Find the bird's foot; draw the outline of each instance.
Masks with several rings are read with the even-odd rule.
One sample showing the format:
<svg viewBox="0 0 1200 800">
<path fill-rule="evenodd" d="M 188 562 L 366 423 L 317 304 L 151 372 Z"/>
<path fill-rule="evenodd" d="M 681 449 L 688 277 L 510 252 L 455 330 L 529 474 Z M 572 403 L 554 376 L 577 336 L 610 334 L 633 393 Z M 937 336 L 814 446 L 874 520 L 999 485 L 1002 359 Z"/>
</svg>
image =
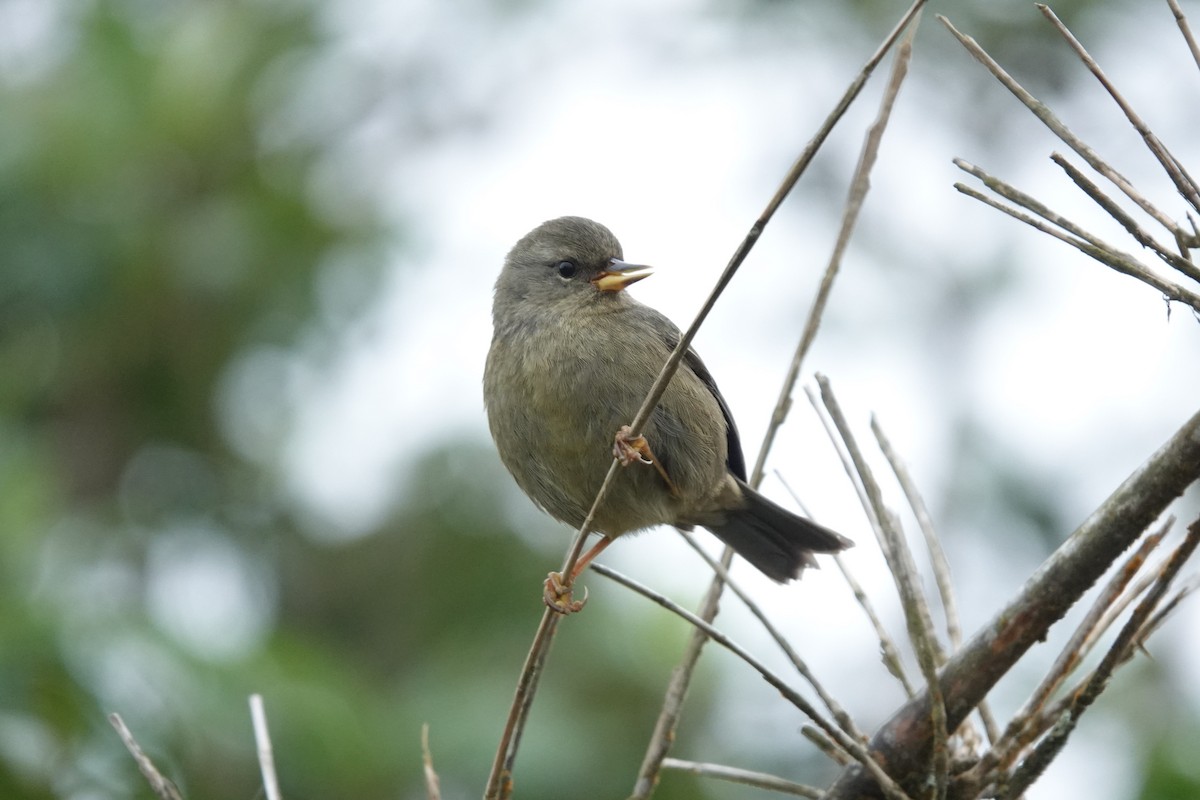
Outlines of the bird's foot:
<svg viewBox="0 0 1200 800">
<path fill-rule="evenodd" d="M 645 436 L 639 434 L 635 435 L 630 426 L 626 425 L 620 428 L 615 436 L 613 450 L 614 456 L 625 468 L 636 462 L 642 464 L 653 465 L 666 484 L 672 496 L 679 497 L 679 491 L 661 463 L 654 455 Z"/>
<path fill-rule="evenodd" d="M 565 585 L 562 573 L 550 572 L 544 583 L 543 600 L 550 609 L 560 614 L 565 615 L 576 613 L 582 610 L 588 599 L 586 586 L 582 600 L 573 600 L 571 587 Z"/>
<path fill-rule="evenodd" d="M 614 457 L 619 460 L 622 465 L 626 467 L 635 462 L 643 463 L 648 465 L 654 463 L 650 453 L 648 442 L 642 434 L 635 435 L 631 427 L 627 425 L 620 428 L 615 436 L 613 450 Z"/>
</svg>

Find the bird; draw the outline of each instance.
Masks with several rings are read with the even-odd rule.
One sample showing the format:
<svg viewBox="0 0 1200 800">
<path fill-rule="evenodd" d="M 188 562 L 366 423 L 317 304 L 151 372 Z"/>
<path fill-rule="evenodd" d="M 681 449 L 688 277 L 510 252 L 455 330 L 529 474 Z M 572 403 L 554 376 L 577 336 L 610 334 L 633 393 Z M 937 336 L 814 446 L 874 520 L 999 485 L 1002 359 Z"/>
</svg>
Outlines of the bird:
<svg viewBox="0 0 1200 800">
<path fill-rule="evenodd" d="M 619 241 L 606 226 L 582 217 L 566 216 L 544 222 L 521 238 L 507 254 L 494 287 L 493 334 L 483 374 L 483 393 L 489 427 L 503 464 L 527 496 L 551 517 L 578 529 L 587 516 L 615 455 L 628 468 L 619 472 L 592 522 L 601 540 L 577 561 L 569 580 L 551 572 L 543 595 L 550 608 L 567 614 L 582 604 L 565 599 L 571 583 L 593 558 L 620 536 L 664 524 L 687 530 L 703 526 L 769 578 L 782 583 L 797 578 L 805 567 L 817 567 L 814 553 L 836 553 L 854 545 L 850 539 L 783 508 L 749 486 L 738 431 L 728 405 L 707 366 L 690 347 L 641 432 L 627 426 L 682 335 L 665 315 L 633 298 L 626 288 L 654 272 L 649 266 L 625 262 Z"/>
</svg>

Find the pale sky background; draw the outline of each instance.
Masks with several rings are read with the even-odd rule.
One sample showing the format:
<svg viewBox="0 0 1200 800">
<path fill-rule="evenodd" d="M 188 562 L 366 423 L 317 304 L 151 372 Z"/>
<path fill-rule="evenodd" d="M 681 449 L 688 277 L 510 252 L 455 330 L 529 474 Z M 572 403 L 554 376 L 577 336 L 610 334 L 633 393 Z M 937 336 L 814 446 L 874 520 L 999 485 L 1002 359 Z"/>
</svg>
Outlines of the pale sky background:
<svg viewBox="0 0 1200 800">
<path fill-rule="evenodd" d="M 456 436 L 488 437 L 479 383 L 490 334 L 491 287 L 506 251 L 522 234 L 547 218 L 573 213 L 603 221 L 623 241 L 626 257 L 659 270 L 632 292 L 685 327 L 785 171 L 903 6 L 869 32 L 822 16 L 796 28 L 794 48 L 783 49 L 781 31 L 731 26 L 711 4 L 687 0 L 546 5 L 534 23 L 510 27 L 489 7 L 473 17 L 444 3 L 355 0 L 328 5 L 327 25 L 336 45 L 313 70 L 312 95 L 280 118 L 278 135 L 361 107 L 338 78 L 365 70 L 398 77 L 415 42 L 441 41 L 458 113 L 487 109 L 488 122 L 400 149 L 396 105 L 380 101 L 327 163 L 328 174 L 358 185 L 403 231 L 383 289 L 346 333 L 315 325 L 296 362 L 269 352 L 249 353 L 228 377 L 230 439 L 247 441 L 279 420 L 250 418 L 242 393 L 283 389 L 300 401 L 285 466 L 286 481 L 314 514 L 316 535 L 351 536 L 381 520 L 419 454 Z M 904 504 L 869 436 L 869 414 L 877 414 L 937 513 L 955 484 L 955 425 L 964 413 L 1053 492 L 1078 523 L 1196 410 L 1200 387 L 1200 323 L 1182 307 L 1170 313 L 1156 292 L 954 191 L 956 155 L 983 166 L 1133 253 L 1137 247 L 1095 212 L 1047 157 L 1063 146 L 996 82 L 986 84 L 988 113 L 975 115 L 978 63 L 946 44 L 950 34 L 927 12 L 862 215 L 802 381 L 812 387 L 814 369 L 829 376 L 895 507 Z M 695 343 L 733 408 L 752 462 L 834 238 L 851 171 L 891 64 L 888 59 L 758 244 Z M 787 588 L 776 587 L 742 569 L 747 585 L 801 642 L 817 673 L 861 716 L 895 707 L 900 695 L 877 663 L 875 642 L 832 565 Z M 1183 163 L 1200 164 L 1200 79 L 1164 2 L 1125 18 L 1115 12 L 1104 39 L 1085 43 Z M 860 541 L 848 561 L 900 632 L 889 581 L 852 492 L 802 393 L 770 459 L 821 520 Z M 941 530 L 956 574 L 967 635 L 1014 593 L 1043 556 L 1024 535 L 1001 547 L 985 538 L 1006 535 L 1002 508 L 973 517 L 976 530 Z M 1184 210 L 1140 143 L 1081 65 L 1072 61 L 1051 104 L 1069 124 L 1173 215 Z M 1089 714 L 1072 745 L 1030 797 L 1126 797 L 1132 770 L 1120 725 L 1101 708 Z M 604 560 L 694 605 L 705 570 L 668 530 L 613 547 Z M 734 686 L 723 712 L 733 737 L 793 735 L 801 719 L 779 717 L 763 684 L 737 663 L 727 665 Z M 1200 616 L 1190 605 L 1152 648 L 1160 662 L 1182 669 L 1200 662 Z M 1001 719 L 1022 701 L 1055 648 L 1038 647 L 995 696 Z M 352 270 L 331 262 L 323 279 L 330 320 L 360 300 Z M 758 652 L 770 649 L 731 601 L 721 623 Z M 537 518 L 522 500 L 512 512 L 559 539 L 546 547 L 548 565 L 566 548 L 569 532 Z M 594 596 L 639 611 L 644 603 L 591 579 Z M 959 290 L 981 281 L 996 282 L 995 296 L 959 304 Z M 319 178 L 313 188 L 332 215 L 355 199 L 329 197 Z M 1007 64 L 1019 80 L 1046 85 L 1031 64 Z M 778 479 L 767 478 L 766 493 L 790 504 Z M 743 707 L 771 709 L 767 718 L 746 719 Z M 1031 3 L 1010 12 L 1037 15 Z M 650 562 L 677 565 L 666 575 Z M 1002 127 L 981 135 L 990 118 Z"/>
</svg>

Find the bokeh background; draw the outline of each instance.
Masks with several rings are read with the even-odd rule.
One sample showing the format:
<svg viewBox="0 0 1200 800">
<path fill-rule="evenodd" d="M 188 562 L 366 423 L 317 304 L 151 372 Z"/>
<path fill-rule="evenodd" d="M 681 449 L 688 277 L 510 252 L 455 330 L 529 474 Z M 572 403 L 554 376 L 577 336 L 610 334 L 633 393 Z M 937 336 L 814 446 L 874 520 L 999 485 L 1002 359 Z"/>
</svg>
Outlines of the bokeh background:
<svg viewBox="0 0 1200 800">
<path fill-rule="evenodd" d="M 685 325 L 795 155 L 902 10 L 895 0 L 807 3 L 687 0 L 560 3 L 486 0 L 0 0 L 0 798 L 150 797 L 105 717 L 118 710 L 149 753 L 190 797 L 254 798 L 259 787 L 246 695 L 263 693 L 286 798 L 422 797 L 419 734 L 426 721 L 445 797 L 478 797 L 540 608 L 540 579 L 561 560 L 570 532 L 537 513 L 504 473 L 487 437 L 479 385 L 490 329 L 490 286 L 509 245 L 543 219 L 569 213 L 601 219 L 623 239 L 627 257 L 659 267 L 634 293 Z M 864 441 L 875 412 L 921 483 L 951 557 L 967 633 L 984 622 L 1062 539 L 1199 405 L 1200 324 L 1147 289 L 955 193 L 955 155 L 983 165 L 1132 250 L 1046 158 L 1059 145 L 926 14 L 858 231 L 805 374 L 827 373 Z M 623 797 L 629 790 L 686 628 L 665 613 L 593 576 L 588 612 L 562 627 L 517 766 L 520 797 Z M 862 133 L 874 115 L 886 62 L 754 251 L 696 342 L 734 409 L 752 459 L 833 240 Z M 1074 743 L 1030 797 L 1189 798 L 1200 795 L 1200 641 L 1197 608 L 1187 605 L 1082 723 Z M 1028 2 L 934 2 L 1170 213 L 1183 207 L 1115 108 Z M 1053 5 L 1182 161 L 1200 170 L 1200 78 L 1164 2 L 1074 0 Z M 834 772 L 798 734 L 803 719 L 742 665 L 715 651 L 703 661 L 675 753 L 824 784 Z M 903 699 L 837 570 L 825 569 L 783 589 L 737 570 L 863 727 L 874 727 Z M 769 461 L 823 521 L 861 541 L 848 558 L 897 634 L 903 626 L 862 514 L 812 411 L 800 396 Z M 607 562 L 693 606 L 707 580 L 702 562 L 666 529 L 613 547 Z M 1039 646 L 992 696 L 1002 719 L 1020 703 L 1055 651 Z M 760 794 L 668 773 L 659 798 L 732 798 Z M 719 624 L 773 664 L 783 664 L 731 600 Z M 791 503 L 774 474 L 766 491 Z M 1196 516 L 1195 493 L 1178 510 Z"/>
</svg>

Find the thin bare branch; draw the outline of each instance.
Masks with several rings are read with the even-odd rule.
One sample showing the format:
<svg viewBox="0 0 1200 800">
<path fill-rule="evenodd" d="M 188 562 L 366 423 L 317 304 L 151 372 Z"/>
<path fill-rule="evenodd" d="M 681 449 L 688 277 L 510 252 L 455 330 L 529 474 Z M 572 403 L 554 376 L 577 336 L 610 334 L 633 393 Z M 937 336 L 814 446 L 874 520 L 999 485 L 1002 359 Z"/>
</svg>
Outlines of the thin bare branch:
<svg viewBox="0 0 1200 800">
<path fill-rule="evenodd" d="M 1111 247 L 1054 212 L 1032 198 L 980 169 L 957 158 L 954 162 L 965 170 L 980 177 L 986 185 L 1006 197 L 1031 208 L 1065 230 L 1080 231 L 1084 237 L 1078 238 L 1032 218 L 962 183 L 953 184 L 956 190 L 1003 212 L 1037 229 L 1071 245 L 1092 258 L 1123 274 L 1136 278 L 1161 292 L 1167 300 L 1181 302 L 1200 312 L 1200 295 L 1151 271 L 1131 255 Z M 1091 241 L 1101 241 L 1098 245 Z"/>
<path fill-rule="evenodd" d="M 421 731 L 421 742 L 423 770 L 427 794 L 427 800 L 441 800 L 440 785 L 440 780 L 434 768 L 429 741 L 429 723 L 423 723 Z"/>
<path fill-rule="evenodd" d="M 1068 707 L 1048 736 L 1037 744 L 1033 752 L 1017 769 L 1009 781 L 1002 796 L 1008 800 L 1019 798 L 1040 775 L 1059 753 L 1076 726 L 1080 717 L 1105 689 L 1116 667 L 1127 659 L 1138 639 L 1138 634 L 1168 590 L 1172 581 L 1200 543 L 1200 518 L 1190 526 L 1184 541 L 1174 552 L 1152 588 L 1139 604 L 1082 691 L 1074 694 Z"/>
<path fill-rule="evenodd" d="M 949 765 L 948 736 L 953 729 L 948 727 L 942 691 L 937 674 L 938 666 L 944 662 L 944 653 L 936 635 L 926 599 L 921 587 L 919 574 L 896 515 L 884 503 L 881 490 L 858 446 L 852 431 L 833 392 L 830 381 L 819 373 L 816 377 L 823 402 L 845 445 L 869 498 L 876 517 L 881 521 L 880 529 L 888 544 L 890 555 L 888 562 L 904 611 L 910 639 L 926 682 L 926 690 L 931 700 L 930 711 L 933 728 L 933 738 L 931 751 L 935 797 L 942 800 L 946 794 Z"/>
<path fill-rule="evenodd" d="M 264 792 L 267 800 L 281 800 L 281 794 L 274 762 L 273 751 L 262 696 L 256 693 L 250 695 L 249 702 L 258 760 L 263 780 Z"/>
<path fill-rule="evenodd" d="M 905 463 L 895 450 L 876 417 L 872 415 L 870 424 L 881 450 L 891 466 L 906 497 L 922 532 L 930 557 L 930 561 L 946 619 L 947 637 L 952 649 L 957 649 L 961 644 L 961 631 L 948 560 L 942 547 L 926 505 Z"/>
<path fill-rule="evenodd" d="M 772 447 L 777 432 L 784 422 L 791 407 L 794 390 L 804 360 L 817 334 L 834 281 L 840 270 L 842 259 L 856 225 L 866 195 L 870 185 L 870 176 L 894 103 L 907 72 L 912 53 L 912 40 L 919 22 L 919 10 L 913 17 L 913 23 L 899 49 L 875 121 L 868 130 L 850 186 L 837 238 L 807 318 L 806 324 L 791 361 L 778 398 L 760 451 L 752 472 L 752 486 L 757 486 L 763 475 L 766 459 Z"/>
<path fill-rule="evenodd" d="M 668 758 L 663 761 L 663 768 L 692 773 L 697 775 L 773 791 L 779 793 L 819 800 L 824 794 L 820 789 L 793 782 L 776 776 L 722 765 Z"/>
<path fill-rule="evenodd" d="M 1095 634 L 1103 617 L 1142 568 L 1150 554 L 1157 546 L 1170 527 L 1170 520 L 1158 530 L 1148 535 L 1104 587 L 1061 651 L 1058 657 L 1032 694 L 1010 720 L 999 743 L 981 757 L 966 779 L 982 786 L 997 769 L 1005 773 L 1022 751 L 1043 733 L 1030 722 L 1042 713 L 1046 703 L 1086 655 L 1085 645 Z"/>
<path fill-rule="evenodd" d="M 941 684 L 946 702 L 948 729 L 954 730 L 996 683 L 1033 644 L 1044 639 L 1048 630 L 1182 492 L 1200 477 L 1200 413 L 1195 414 L 1115 491 L 1024 584 L 1020 592 L 956 653 L 941 671 Z M 869 748 L 905 786 L 917 786 L 927 773 L 932 732 L 929 695 L 923 693 L 895 713 L 873 736 Z M 872 778 L 856 764 L 846 768 L 826 794 L 830 800 L 879 797 Z"/>
<path fill-rule="evenodd" d="M 546 658 L 561 615 L 546 607 L 522 669 L 510 709 L 485 790 L 485 800 L 495 800 L 512 796 L 512 766 L 515 760 L 524 726 Z"/>
<path fill-rule="evenodd" d="M 844 766 L 855 761 L 852 757 L 818 729 L 811 725 L 806 724 L 801 726 L 801 734 L 816 746 L 828 757 L 840 766 Z"/>
<path fill-rule="evenodd" d="M 783 635 L 762 610 L 729 575 L 726 567 L 707 553 L 699 544 L 691 534 L 681 529 L 677 531 L 682 537 L 720 577 L 725 584 L 743 603 L 759 622 L 793 664 L 797 671 L 810 685 L 838 724 L 846 734 L 857 739 L 865 738 L 850 716 L 823 686 L 805 662 Z"/>
<path fill-rule="evenodd" d="M 1181 230 L 1175 221 L 1152 204 L 1122 175 L 1101 158 L 1084 142 L 1066 127 L 1048 107 L 1027 91 L 1000 66 L 974 39 L 959 32 L 946 17 L 939 15 L 938 18 L 959 42 L 982 64 L 1045 125 L 1094 169 L 1114 184 L 1136 204 L 1174 235 Z"/>
<path fill-rule="evenodd" d="M 676 728 L 693 674 L 704 646 L 709 638 L 701 628 L 694 628 L 679 662 L 673 671 L 664 697 L 662 706 L 640 767 L 630 800 L 643 800 L 650 797 L 657 782 L 663 761 L 667 756 L 674 741 Z M 698 610 L 698 617 L 710 623 L 716 616 L 724 586 L 724 581 L 720 573 L 715 573 Z M 726 547 L 719 562 L 726 571 L 732 563 L 733 552 L 731 548 Z"/>
<path fill-rule="evenodd" d="M 1181 195 L 1195 209 L 1200 210 L 1200 188 L 1183 167 L 1140 117 L 1108 78 L 1098 64 L 1078 40 L 1047 5 L 1038 3 L 1037 7 L 1063 37 L 1114 100 L 1173 182 Z"/>
<path fill-rule="evenodd" d="M 908 796 L 879 766 L 860 742 L 847 736 L 842 730 L 828 720 L 810 703 L 764 664 L 710 623 L 678 605 L 663 595 L 616 571 L 601 564 L 594 563 L 591 568 L 603 575 L 647 598 L 705 632 L 709 639 L 731 652 L 751 667 L 786 699 L 811 720 L 828 736 L 865 768 L 880 785 L 885 796 L 893 800 L 908 800 Z"/>
<path fill-rule="evenodd" d="M 883 624 L 868 596 L 851 572 L 844 559 L 836 553 L 834 559 L 848 585 L 872 626 L 880 643 L 881 658 L 889 673 L 901 683 L 907 697 L 915 697 L 915 690 L 907 675 L 895 641 Z M 886 540 L 878 531 L 879 526 L 858 475 L 854 471 L 851 460 L 827 416 L 823 411 L 816 393 L 806 386 L 805 392 L 860 499 L 881 548 L 886 553 Z M 797 496 L 781 475 L 781 481 L 792 495 Z"/>
<path fill-rule="evenodd" d="M 645 800 L 653 792 L 662 761 L 670 750 L 689 683 L 705 643 L 705 638 L 701 630 L 694 630 L 683 655 L 672 675 L 662 707 L 640 768 L 630 800 Z M 915 0 L 856 76 L 814 137 L 810 141 L 760 219 L 751 229 L 746 241 L 751 244 L 785 196 L 837 122 L 857 96 L 876 67 L 923 7 L 925 0 Z M 776 433 L 785 418 L 795 377 L 785 379 L 785 386 L 757 457 L 749 485 L 756 488 L 760 485 L 766 460 Z M 701 618 L 710 621 L 715 618 L 724 585 L 720 575 L 714 575 L 699 612 Z M 828 269 L 805 326 L 805 337 L 815 335 L 825 303 L 820 297 L 822 290 L 827 297 L 833 278 Z M 678 364 L 686 347 L 686 337 L 680 343 L 664 367 L 664 371 Z M 582 530 L 567 560 L 573 564 L 583 548 Z M 720 562 L 727 569 L 732 562 L 733 551 L 726 546 Z M 792 361 L 792 368 L 798 375 L 803 352 Z M 736 253 L 727 273 L 739 259 Z M 641 428 L 635 419 L 634 430 Z"/>
<path fill-rule="evenodd" d="M 871 426 L 882 451 L 892 468 L 913 512 L 925 540 L 933 572 L 945 615 L 948 640 L 953 651 L 961 646 L 961 628 L 955 598 L 949 563 L 923 498 L 904 461 L 896 452 L 883 430 L 876 417 L 872 415 Z M 994 744 L 999 737 L 999 730 L 986 699 L 980 703 L 978 711 L 988 742 Z"/>
<path fill-rule="evenodd" d="M 1053 153 L 1050 158 L 1062 168 L 1077 186 L 1119 223 L 1123 226 L 1138 243 L 1154 252 L 1163 261 L 1194 280 L 1200 281 L 1200 270 L 1191 261 L 1168 249 L 1147 232 L 1128 214 L 1122 209 L 1093 182 L 1059 153 Z M 1187 253 L 1186 244 L 1181 250 Z"/>
<path fill-rule="evenodd" d="M 1200 47 L 1190 28 L 1190 26 L 1184 13 L 1177 0 L 1168 0 L 1168 3 L 1196 64 L 1200 69 Z"/>
<path fill-rule="evenodd" d="M 114 728 L 137 765 L 139 770 L 160 800 L 183 800 L 182 796 L 177 787 L 158 770 L 136 741 L 121 717 L 118 713 L 111 713 L 108 718 Z"/>
</svg>

